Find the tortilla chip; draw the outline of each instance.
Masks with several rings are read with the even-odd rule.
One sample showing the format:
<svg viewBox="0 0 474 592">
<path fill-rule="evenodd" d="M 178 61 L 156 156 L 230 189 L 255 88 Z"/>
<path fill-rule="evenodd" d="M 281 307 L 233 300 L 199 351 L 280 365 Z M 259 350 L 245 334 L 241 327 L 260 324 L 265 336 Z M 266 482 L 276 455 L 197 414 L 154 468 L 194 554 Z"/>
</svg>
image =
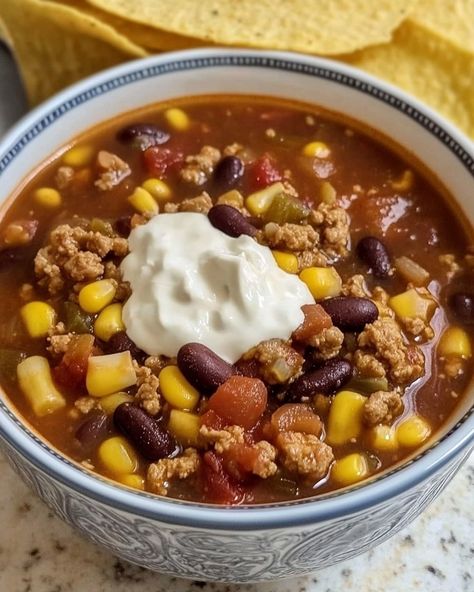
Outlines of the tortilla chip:
<svg viewBox="0 0 474 592">
<path fill-rule="evenodd" d="M 210 44 L 192 37 L 186 37 L 124 19 L 96 7 L 90 4 L 85 0 L 52 0 L 54 1 L 77 9 L 86 14 L 99 20 L 103 23 L 111 26 L 119 33 L 126 37 L 134 43 L 140 46 L 151 50 L 164 51 L 169 51 L 209 45 Z"/>
<path fill-rule="evenodd" d="M 350 56 L 345 56 L 344 61 L 399 86 L 440 112 L 474 138 L 474 54 L 454 44 L 409 18 L 396 32 L 391 43 L 362 50 Z"/>
<path fill-rule="evenodd" d="M 126 19 L 184 36 L 195 37 L 204 41 L 227 45 L 236 45 L 289 50 L 327 55 L 349 52 L 391 40 L 392 31 L 405 19 L 416 0 L 315 0 L 204 0 L 88 0 L 91 4 Z"/>
<path fill-rule="evenodd" d="M 463 48 L 474 52 L 474 0 L 452 0 L 448 2 L 445 0 L 419 0 L 410 16 L 411 20 L 416 22 L 440 36 Z"/>
<path fill-rule="evenodd" d="M 0 19 L 0 41 L 4 43 L 9 46 L 11 45 L 11 41 L 7 31 L 6 26 L 1 18 Z"/>
<path fill-rule="evenodd" d="M 15 54 L 30 102 L 36 104 L 66 86 L 102 69 L 115 65 L 130 59 L 147 55 L 146 51 L 131 42 L 108 25 L 103 24 L 95 18 L 85 15 L 72 8 L 42 0 L 1 0 L 1 13 L 7 30 L 11 38 Z"/>
</svg>

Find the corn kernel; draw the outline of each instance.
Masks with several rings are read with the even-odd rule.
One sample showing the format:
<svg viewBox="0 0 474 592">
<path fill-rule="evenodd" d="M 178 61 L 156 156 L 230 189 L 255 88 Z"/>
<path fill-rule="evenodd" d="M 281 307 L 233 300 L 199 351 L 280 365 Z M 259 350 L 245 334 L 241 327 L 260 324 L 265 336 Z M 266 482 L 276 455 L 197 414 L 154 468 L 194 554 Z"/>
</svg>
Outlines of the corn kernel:
<svg viewBox="0 0 474 592">
<path fill-rule="evenodd" d="M 101 397 L 115 393 L 136 384 L 136 374 L 132 363 L 132 359 L 129 351 L 125 351 L 112 354 L 89 357 L 86 378 L 86 386 L 90 395 L 97 397 Z"/>
<path fill-rule="evenodd" d="M 159 210 L 158 204 L 151 194 L 146 190 L 142 187 L 137 187 L 131 195 L 127 198 L 130 204 L 139 212 L 143 214 L 158 214 Z"/>
<path fill-rule="evenodd" d="M 340 294 L 342 287 L 342 281 L 335 268 L 331 267 L 324 268 L 322 267 L 310 267 L 303 270 L 299 275 L 300 279 L 305 282 L 313 296 L 317 301 L 325 298 L 337 296 Z"/>
<path fill-rule="evenodd" d="M 293 254 L 280 251 L 276 250 L 272 250 L 272 253 L 277 263 L 280 268 L 288 273 L 292 273 L 294 274 L 298 272 L 298 261 L 297 257 Z"/>
<path fill-rule="evenodd" d="M 182 109 L 176 108 L 170 108 L 165 111 L 164 114 L 166 120 L 171 127 L 178 131 L 186 131 L 190 126 L 190 120 L 187 114 Z"/>
<path fill-rule="evenodd" d="M 104 341 L 108 341 L 112 335 L 117 332 L 126 330 L 122 318 L 122 305 L 119 303 L 115 303 L 107 306 L 100 312 L 94 324 L 94 334 L 100 339 Z"/>
<path fill-rule="evenodd" d="M 348 390 L 338 392 L 332 403 L 329 414 L 328 421 L 327 439 L 329 444 L 334 445 L 339 445 L 344 444 L 358 437 L 362 429 L 362 416 L 365 403 L 367 399 L 364 396 Z"/>
<path fill-rule="evenodd" d="M 352 453 L 336 461 L 331 470 L 331 478 L 338 482 L 339 484 L 347 486 L 358 482 L 365 478 L 369 475 L 369 465 L 365 455 L 358 453 Z"/>
<path fill-rule="evenodd" d="M 275 196 L 285 191 L 284 185 L 280 182 L 273 183 L 275 184 L 270 185 L 259 191 L 250 194 L 246 199 L 245 204 L 247 209 L 252 215 L 257 216 L 264 214 L 269 208 Z"/>
<path fill-rule="evenodd" d="M 403 173 L 399 179 L 390 181 L 391 187 L 397 191 L 407 191 L 412 188 L 414 181 L 414 175 L 411 170 L 407 169 Z"/>
<path fill-rule="evenodd" d="M 124 403 L 131 403 L 133 400 L 133 396 L 128 394 L 125 392 L 118 392 L 105 396 L 100 399 L 100 406 L 104 412 L 108 415 L 112 415 L 117 407 Z"/>
<path fill-rule="evenodd" d="M 44 357 L 40 356 L 31 356 L 19 363 L 17 367 L 17 376 L 20 387 L 36 415 L 40 417 L 52 413 L 66 405 L 66 401 L 53 382 L 50 368 L 48 360 Z"/>
<path fill-rule="evenodd" d="M 73 167 L 84 167 L 90 163 L 94 154 L 94 147 L 90 145 L 78 145 L 70 149 L 62 155 L 62 160 L 63 164 Z"/>
<path fill-rule="evenodd" d="M 189 412 L 178 409 L 173 409 L 170 413 L 168 427 L 169 431 L 185 446 L 197 446 L 199 443 L 200 416 Z"/>
<path fill-rule="evenodd" d="M 219 204 L 231 205 L 237 209 L 243 208 L 244 204 L 244 199 L 241 193 L 237 189 L 232 189 L 220 195 L 217 199 L 216 203 Z"/>
<path fill-rule="evenodd" d="M 131 488 L 141 490 L 145 490 L 145 482 L 144 478 L 140 475 L 136 474 L 127 474 L 119 477 L 118 481 L 123 484 Z"/>
<path fill-rule="evenodd" d="M 437 306 L 435 300 L 430 296 L 420 292 L 416 289 L 412 288 L 389 299 L 389 305 L 399 318 L 421 319 L 426 322 L 430 320 Z"/>
<path fill-rule="evenodd" d="M 376 425 L 371 430 L 371 442 L 374 449 L 384 451 L 393 451 L 398 448 L 398 444 L 396 431 L 394 427 L 385 425 Z"/>
<path fill-rule="evenodd" d="M 134 473 L 138 467 L 138 459 L 137 455 L 132 447 L 125 438 L 118 436 L 114 436 L 102 442 L 98 449 L 98 458 L 101 464 L 110 472 L 114 474 L 123 475 Z"/>
<path fill-rule="evenodd" d="M 309 143 L 304 146 L 302 151 L 303 155 L 311 157 L 324 158 L 322 159 L 329 157 L 330 153 L 330 150 L 327 145 L 323 142 L 319 141 L 316 141 Z"/>
<path fill-rule="evenodd" d="M 116 291 L 116 283 L 108 279 L 96 281 L 85 286 L 80 290 L 78 298 L 81 308 L 85 311 L 91 313 L 97 313 L 113 301 Z"/>
<path fill-rule="evenodd" d="M 406 447 L 415 447 L 423 443 L 429 436 L 431 432 L 431 427 L 425 419 L 418 415 L 413 415 L 406 419 L 397 426 L 396 431 L 396 435 L 399 445 Z"/>
<path fill-rule="evenodd" d="M 155 178 L 151 178 L 144 181 L 141 187 L 145 190 L 154 198 L 159 201 L 165 201 L 169 199 L 172 195 L 170 187 L 163 181 Z"/>
<path fill-rule="evenodd" d="M 465 330 L 457 326 L 451 326 L 446 329 L 441 338 L 438 347 L 438 354 L 445 357 L 458 357 L 466 359 L 472 357 L 472 349 L 469 336 Z"/>
<path fill-rule="evenodd" d="M 197 390 L 189 384 L 180 371 L 177 366 L 170 365 L 162 369 L 159 376 L 161 390 L 164 397 L 170 405 L 179 409 L 186 410 L 191 410 L 195 408 L 199 400 L 199 394 Z"/>
<path fill-rule="evenodd" d="M 62 198 L 60 193 L 56 189 L 48 187 L 42 187 L 37 189 L 34 193 L 34 199 L 36 203 L 44 207 L 49 208 L 55 208 L 60 206 L 62 202 Z"/>
<path fill-rule="evenodd" d="M 336 202 L 337 196 L 336 190 L 330 182 L 326 181 L 321 183 L 320 190 L 320 195 L 321 201 L 327 204 L 332 205 Z"/>
<path fill-rule="evenodd" d="M 20 310 L 20 314 L 30 337 L 35 338 L 45 337 L 54 326 L 56 322 L 56 312 L 50 305 L 45 302 L 39 301 L 31 301 L 24 305 Z"/>
</svg>

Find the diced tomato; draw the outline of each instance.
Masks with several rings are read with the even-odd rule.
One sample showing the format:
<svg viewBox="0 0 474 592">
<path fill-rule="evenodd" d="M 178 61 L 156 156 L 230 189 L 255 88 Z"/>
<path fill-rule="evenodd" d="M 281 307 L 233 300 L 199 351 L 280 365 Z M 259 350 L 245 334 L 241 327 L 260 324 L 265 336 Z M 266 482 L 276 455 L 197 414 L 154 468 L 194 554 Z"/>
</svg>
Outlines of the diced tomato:
<svg viewBox="0 0 474 592">
<path fill-rule="evenodd" d="M 94 337 L 89 334 L 73 336 L 70 343 L 61 361 L 57 367 L 53 369 L 54 378 L 57 382 L 66 386 L 71 386 L 76 389 L 84 385 L 86 376 L 89 357 L 94 353 Z"/>
<path fill-rule="evenodd" d="M 225 427 L 226 421 L 211 408 L 204 413 L 200 416 L 201 424 L 207 426 L 208 428 L 220 430 Z"/>
<path fill-rule="evenodd" d="M 182 152 L 168 148 L 165 148 L 161 146 L 153 146 L 144 151 L 143 154 L 144 163 L 148 173 L 157 177 L 161 178 L 165 176 L 169 169 L 183 162 L 184 156 Z"/>
<path fill-rule="evenodd" d="M 265 410 L 267 402 L 267 390 L 263 382 L 259 379 L 240 376 L 232 376 L 218 388 L 216 392 L 209 398 L 209 409 L 213 410 L 225 420 L 227 425 L 238 425 L 247 430 L 255 426 Z"/>
<path fill-rule="evenodd" d="M 322 423 L 320 419 L 312 410 L 308 405 L 298 403 L 293 404 L 285 404 L 278 408 L 272 415 L 271 422 L 271 426 L 275 435 L 284 431 L 292 431 L 319 436 L 322 430 Z"/>
<path fill-rule="evenodd" d="M 331 318 L 322 307 L 322 306 L 318 304 L 310 305 L 304 305 L 301 307 L 304 314 L 304 322 L 294 331 L 293 336 L 294 340 L 305 342 L 313 336 L 319 334 L 324 329 L 330 328 L 332 326 L 332 322 Z"/>
<path fill-rule="evenodd" d="M 233 505 L 241 503 L 244 497 L 244 492 L 242 487 L 231 479 L 230 475 L 224 470 L 223 459 L 210 450 L 204 454 L 202 467 L 203 483 L 203 489 L 207 502 L 229 505 Z"/>
<path fill-rule="evenodd" d="M 278 169 L 274 159 L 268 154 L 264 154 L 251 165 L 249 175 L 250 173 L 250 181 L 252 186 L 256 189 L 263 188 L 282 179 L 282 175 Z"/>
</svg>

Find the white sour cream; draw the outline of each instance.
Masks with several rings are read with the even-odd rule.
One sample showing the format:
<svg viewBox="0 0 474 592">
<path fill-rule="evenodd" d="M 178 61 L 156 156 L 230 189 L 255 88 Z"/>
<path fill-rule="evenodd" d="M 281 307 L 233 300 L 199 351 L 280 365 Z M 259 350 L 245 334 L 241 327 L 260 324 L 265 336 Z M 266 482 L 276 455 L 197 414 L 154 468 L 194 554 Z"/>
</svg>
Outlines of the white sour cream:
<svg viewBox="0 0 474 592">
<path fill-rule="evenodd" d="M 132 294 L 123 307 L 123 319 L 127 333 L 137 346 L 150 355 L 175 356 L 182 345 L 191 342 L 201 342 L 231 364 L 237 361 L 241 355 L 260 342 L 272 338 L 287 339 L 303 320 L 302 305 L 315 302 L 305 283 L 296 276 L 285 272 L 278 267 L 269 248 L 260 245 L 249 236 L 231 237 L 212 226 L 206 216 L 198 213 L 158 214 L 145 224 L 132 229 L 129 240 L 130 253 L 120 264 L 124 279 L 131 284 Z"/>
</svg>

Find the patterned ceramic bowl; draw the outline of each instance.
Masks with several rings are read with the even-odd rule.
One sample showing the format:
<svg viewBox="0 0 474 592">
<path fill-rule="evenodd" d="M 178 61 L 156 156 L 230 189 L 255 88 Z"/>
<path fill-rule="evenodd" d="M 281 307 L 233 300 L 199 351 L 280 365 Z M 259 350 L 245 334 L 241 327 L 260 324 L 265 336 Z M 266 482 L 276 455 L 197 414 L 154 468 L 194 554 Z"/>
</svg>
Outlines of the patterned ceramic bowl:
<svg viewBox="0 0 474 592">
<path fill-rule="evenodd" d="M 444 488 L 467 457 L 474 443 L 473 396 L 465 400 L 444 430 L 410 461 L 358 487 L 312 499 L 272 506 L 224 508 L 181 502 L 132 491 L 92 474 L 57 453 L 15 415 L 6 399 L 0 400 L 0 444 L 16 470 L 39 496 L 62 518 L 92 540 L 125 559 L 154 570 L 178 576 L 213 581 L 253 582 L 305 574 L 357 555 L 382 542 L 413 520 Z M 236 93 L 281 96 L 317 104 L 345 114 L 384 133 L 413 153 L 445 183 L 470 221 L 474 224 L 474 151 L 471 142 L 438 115 L 405 94 L 354 69 L 328 61 L 290 54 L 214 49 L 171 54 L 130 63 L 92 77 L 51 99 L 23 119 L 5 138 L 0 147 L 0 198 L 2 202 L 36 164 L 71 138 L 102 120 L 156 101 L 189 94 Z"/>
</svg>

